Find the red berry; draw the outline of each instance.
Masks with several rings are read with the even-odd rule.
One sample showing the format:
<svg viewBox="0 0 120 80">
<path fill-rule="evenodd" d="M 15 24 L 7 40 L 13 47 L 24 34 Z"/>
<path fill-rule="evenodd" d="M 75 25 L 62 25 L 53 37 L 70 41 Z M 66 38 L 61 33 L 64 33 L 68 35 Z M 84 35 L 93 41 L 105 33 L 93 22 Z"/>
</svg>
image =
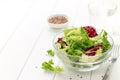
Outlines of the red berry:
<svg viewBox="0 0 120 80">
<path fill-rule="evenodd" d="M 94 37 L 98 35 L 95 28 L 91 26 L 86 26 L 84 27 L 83 27 L 87 32 L 89 36 L 90 37 Z"/>
</svg>

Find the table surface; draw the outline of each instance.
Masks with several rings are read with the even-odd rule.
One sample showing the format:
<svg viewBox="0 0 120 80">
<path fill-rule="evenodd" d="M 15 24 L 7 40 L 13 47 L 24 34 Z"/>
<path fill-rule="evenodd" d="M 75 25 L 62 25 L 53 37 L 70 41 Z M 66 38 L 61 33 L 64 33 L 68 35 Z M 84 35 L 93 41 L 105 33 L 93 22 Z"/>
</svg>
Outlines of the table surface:
<svg viewBox="0 0 120 80">
<path fill-rule="evenodd" d="M 106 70 L 107 66 L 108 65 L 104 65 L 100 68 L 94 71 L 86 72 L 73 72 L 69 70 L 65 69 L 64 73 L 60 73 L 48 72 L 41 69 L 41 63 L 44 61 L 51 59 L 55 60 L 55 65 L 59 65 L 62 66 L 62 65 L 57 58 L 58 57 L 51 58 L 53 57 L 48 56 L 46 51 L 53 48 L 52 45 L 52 40 L 55 34 L 62 30 L 60 29 L 53 29 L 48 26 L 47 21 L 47 17 L 52 14 L 63 13 L 61 14 L 66 14 L 69 16 L 70 20 L 70 25 L 73 26 L 73 25 L 78 27 L 82 25 L 89 25 L 89 18 L 87 4 L 88 6 L 88 0 L 0 0 L 0 76 L 0 80 L 102 80 L 102 78 Z M 109 31 L 113 30 L 112 34 L 119 35 L 120 25 L 119 20 L 120 22 L 120 13 L 119 8 L 115 15 L 110 17 L 111 18 L 108 22 L 113 26 L 108 28 L 111 30 Z M 120 80 L 120 75 L 119 77 L 120 72 L 119 67 L 120 69 L 120 59 L 118 59 L 118 60 L 115 64 L 113 70 L 111 74 L 110 80 Z M 119 7 L 120 3 L 118 0 L 118 5 Z M 113 38 L 115 37 L 114 35 Z"/>
</svg>

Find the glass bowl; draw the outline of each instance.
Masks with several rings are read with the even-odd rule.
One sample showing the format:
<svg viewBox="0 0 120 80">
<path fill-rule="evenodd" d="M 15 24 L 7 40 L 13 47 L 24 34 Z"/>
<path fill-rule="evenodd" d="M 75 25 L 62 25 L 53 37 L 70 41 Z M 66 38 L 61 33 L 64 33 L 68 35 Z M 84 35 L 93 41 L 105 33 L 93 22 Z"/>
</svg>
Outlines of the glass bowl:
<svg viewBox="0 0 120 80">
<path fill-rule="evenodd" d="M 54 36 L 53 43 L 55 53 L 63 64 L 64 64 L 64 66 L 70 69 L 71 71 L 71 69 L 77 71 L 84 72 L 94 70 L 98 68 L 102 65 L 102 63 L 106 62 L 109 58 L 110 57 L 113 45 L 113 38 L 112 40 L 111 36 L 108 35 L 108 39 L 111 45 L 111 48 L 107 51 L 103 53 L 100 55 L 85 57 L 77 56 L 73 56 L 68 54 L 64 52 L 61 52 L 56 46 L 55 42 L 57 42 L 57 39 L 61 37 L 63 37 L 63 32 L 58 33 L 55 37 Z M 85 62 L 85 60 L 89 60 L 89 62 Z M 96 61 L 93 60 L 97 59 L 96 60 Z"/>
</svg>

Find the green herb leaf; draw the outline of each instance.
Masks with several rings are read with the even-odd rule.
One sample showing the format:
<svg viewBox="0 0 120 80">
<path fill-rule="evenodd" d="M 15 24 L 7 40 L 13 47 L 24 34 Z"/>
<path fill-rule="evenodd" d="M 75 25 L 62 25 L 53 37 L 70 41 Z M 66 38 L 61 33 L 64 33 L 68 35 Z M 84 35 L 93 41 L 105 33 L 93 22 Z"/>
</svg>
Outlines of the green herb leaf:
<svg viewBox="0 0 120 80">
<path fill-rule="evenodd" d="M 54 56 L 54 51 L 50 49 L 51 50 L 47 50 L 48 54 L 52 56 Z"/>
<path fill-rule="evenodd" d="M 42 63 L 42 69 L 47 70 L 54 71 L 54 69 L 52 65 L 54 64 L 52 60 L 49 60 L 47 63 L 46 61 Z"/>
<path fill-rule="evenodd" d="M 62 68 L 58 66 L 57 65 L 54 69 L 55 72 L 63 72 L 64 71 L 63 68 Z"/>
<path fill-rule="evenodd" d="M 53 64 L 54 64 L 52 60 L 49 60 L 47 63 L 46 61 L 42 63 L 42 69 L 51 71 L 56 72 L 62 72 L 63 70 L 64 69 L 58 66 L 54 67 Z"/>
</svg>

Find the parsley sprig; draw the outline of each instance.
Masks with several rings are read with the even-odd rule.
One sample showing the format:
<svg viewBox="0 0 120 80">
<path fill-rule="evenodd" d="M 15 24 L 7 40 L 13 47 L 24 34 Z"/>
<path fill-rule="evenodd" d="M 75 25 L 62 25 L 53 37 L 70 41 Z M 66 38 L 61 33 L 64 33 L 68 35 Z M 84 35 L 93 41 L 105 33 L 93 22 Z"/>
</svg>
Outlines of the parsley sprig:
<svg viewBox="0 0 120 80">
<path fill-rule="evenodd" d="M 47 51 L 48 55 L 54 56 L 54 51 L 50 49 L 48 50 Z"/>
<path fill-rule="evenodd" d="M 42 69 L 51 71 L 56 72 L 62 72 L 63 70 L 64 69 L 58 66 L 52 66 L 54 65 L 53 60 L 48 60 L 50 61 L 46 61 L 42 63 Z"/>
</svg>

